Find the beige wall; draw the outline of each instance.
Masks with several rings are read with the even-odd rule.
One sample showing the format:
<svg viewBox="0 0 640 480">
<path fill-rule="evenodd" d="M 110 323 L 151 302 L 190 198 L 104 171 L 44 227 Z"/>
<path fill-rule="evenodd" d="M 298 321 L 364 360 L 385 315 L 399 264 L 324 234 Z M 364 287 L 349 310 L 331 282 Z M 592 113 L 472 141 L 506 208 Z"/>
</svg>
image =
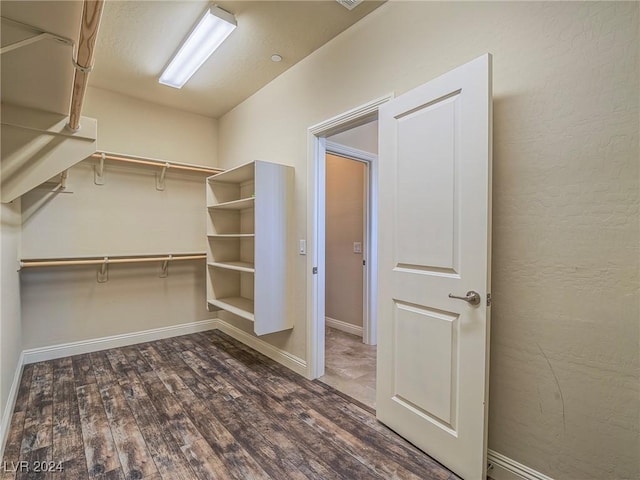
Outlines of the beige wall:
<svg viewBox="0 0 640 480">
<path fill-rule="evenodd" d="M 156 169 L 106 162 L 105 185 L 97 186 L 93 180 L 93 160 L 87 160 L 70 169 L 67 192 L 55 195 L 37 188 L 22 198 L 22 258 L 160 254 L 205 252 L 205 176 L 167 171 L 165 191 L 156 190 Z M 96 283 L 96 267 L 72 267 L 23 270 L 21 274 L 22 328 L 24 348 L 33 348 L 133 332 L 203 320 L 212 316 L 206 309 L 204 261 L 170 263 L 168 278 L 159 278 L 160 264 L 110 265 L 108 283 Z M 105 90 L 89 89 L 84 114 L 98 119 L 99 149 L 168 160 L 215 165 L 216 137 L 216 122 L 211 119 L 135 100 Z"/>
<path fill-rule="evenodd" d="M 493 299 L 489 447 L 552 477 L 567 479 L 639 478 L 638 356 L 639 322 L 638 129 L 639 78 L 638 67 L 638 3 L 557 2 L 527 3 L 389 2 L 285 73 L 220 119 L 218 155 L 222 166 L 229 167 L 257 157 L 296 166 L 296 238 L 305 238 L 307 225 L 307 128 L 391 91 L 399 94 L 488 51 L 494 54 Z M 305 356 L 306 281 L 310 265 L 306 257 L 296 257 L 295 329 L 268 339 L 297 355 Z"/>
<path fill-rule="evenodd" d="M 7 403 L 8 397 L 18 364 L 19 357 L 22 350 L 22 340 L 20 322 L 20 292 L 19 277 L 17 271 L 17 260 L 19 256 L 20 242 L 20 199 L 12 203 L 0 205 L 0 280 L 1 284 L 0 295 L 0 416 L 4 421 L 4 415 L 10 415 L 11 411 L 4 409 L 11 407 Z M 0 438 L 1 444 L 4 438 Z"/>
<path fill-rule="evenodd" d="M 345 146 L 373 154 L 378 154 L 378 121 L 376 120 L 359 126 L 352 128 L 343 132 L 327 137 L 327 141 L 333 142 Z"/>
<path fill-rule="evenodd" d="M 217 166 L 217 120 L 167 107 L 154 104 L 99 88 L 89 87 L 87 93 L 82 115 L 98 119 L 98 150 L 141 156 L 172 161 Z"/>
<path fill-rule="evenodd" d="M 326 158 L 326 225 L 325 240 L 326 244 L 325 265 L 326 272 L 325 291 L 325 315 L 330 318 L 361 327 L 363 323 L 363 254 L 353 253 L 353 242 L 364 242 L 364 183 L 365 167 L 363 163 L 328 154 Z"/>
</svg>

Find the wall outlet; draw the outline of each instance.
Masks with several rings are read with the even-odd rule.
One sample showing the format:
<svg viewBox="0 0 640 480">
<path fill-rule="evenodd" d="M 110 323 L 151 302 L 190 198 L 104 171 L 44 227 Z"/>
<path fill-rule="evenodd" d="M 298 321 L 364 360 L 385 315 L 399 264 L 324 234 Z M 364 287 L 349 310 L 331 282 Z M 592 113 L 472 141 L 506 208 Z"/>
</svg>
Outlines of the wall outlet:
<svg viewBox="0 0 640 480">
<path fill-rule="evenodd" d="M 358 253 L 356 254 L 362 253 L 362 242 L 353 242 L 353 253 Z"/>
</svg>

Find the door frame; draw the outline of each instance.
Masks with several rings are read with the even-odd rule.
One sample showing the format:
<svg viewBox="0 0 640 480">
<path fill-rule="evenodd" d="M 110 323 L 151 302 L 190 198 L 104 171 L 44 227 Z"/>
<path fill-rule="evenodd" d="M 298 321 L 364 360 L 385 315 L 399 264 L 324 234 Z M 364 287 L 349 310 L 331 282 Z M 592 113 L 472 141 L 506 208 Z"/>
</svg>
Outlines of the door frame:
<svg viewBox="0 0 640 480">
<path fill-rule="evenodd" d="M 377 207 L 377 189 L 372 186 L 377 182 L 377 177 L 373 170 L 377 167 L 377 155 L 333 142 L 325 141 L 325 148 L 326 154 L 332 154 L 347 160 L 363 164 L 365 168 L 364 177 L 364 185 L 363 208 L 364 212 L 363 225 L 363 296 L 362 300 L 363 308 L 363 322 L 362 342 L 368 345 L 377 345 L 377 309 L 373 308 L 372 301 L 376 296 L 371 293 L 372 289 L 377 290 L 377 240 L 373 234 L 377 229 Z M 324 214 L 320 215 L 321 219 L 325 218 Z"/>
<path fill-rule="evenodd" d="M 395 94 L 391 93 L 307 128 L 308 150 L 307 159 L 308 175 L 307 204 L 308 208 L 307 217 L 307 312 L 307 378 L 314 379 L 324 375 L 325 357 L 325 189 L 326 182 L 325 159 L 327 147 L 326 137 L 364 124 L 377 119 L 379 107 L 393 98 Z M 371 209 L 370 238 L 367 263 L 370 268 L 366 269 L 368 276 L 368 305 L 369 317 L 374 324 L 377 319 L 377 227 L 377 206 L 374 202 L 377 197 L 377 160 L 370 163 Z M 376 332 L 368 331 L 368 335 L 374 334 L 377 338 Z"/>
</svg>

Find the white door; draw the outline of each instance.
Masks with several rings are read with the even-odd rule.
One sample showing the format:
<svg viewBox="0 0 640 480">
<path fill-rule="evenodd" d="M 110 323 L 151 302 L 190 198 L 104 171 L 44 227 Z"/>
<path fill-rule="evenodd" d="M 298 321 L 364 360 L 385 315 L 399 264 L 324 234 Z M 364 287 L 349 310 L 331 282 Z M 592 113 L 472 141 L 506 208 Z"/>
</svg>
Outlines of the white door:
<svg viewBox="0 0 640 480">
<path fill-rule="evenodd" d="M 379 109 L 379 320 L 377 394 L 377 418 L 466 480 L 486 478 L 486 471 L 489 329 L 488 295 L 490 286 L 491 148 L 491 56 L 487 54 L 390 101 Z M 468 299 L 450 298 L 450 294 Z"/>
</svg>

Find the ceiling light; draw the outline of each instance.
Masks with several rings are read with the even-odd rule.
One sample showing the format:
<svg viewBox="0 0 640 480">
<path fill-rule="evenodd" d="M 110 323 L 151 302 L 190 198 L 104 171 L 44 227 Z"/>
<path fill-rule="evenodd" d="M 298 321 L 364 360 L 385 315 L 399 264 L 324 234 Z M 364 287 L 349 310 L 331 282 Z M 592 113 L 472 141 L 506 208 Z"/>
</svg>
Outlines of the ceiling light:
<svg viewBox="0 0 640 480">
<path fill-rule="evenodd" d="M 210 56 L 215 51 L 237 26 L 235 18 L 232 14 L 223 10 L 216 6 L 210 6 L 186 39 L 163 72 L 159 80 L 160 83 L 176 88 L 181 88 Z"/>
<path fill-rule="evenodd" d="M 278 54 L 274 54 L 271 56 L 271 60 L 274 62 L 278 62 L 282 61 L 282 56 Z"/>
</svg>

